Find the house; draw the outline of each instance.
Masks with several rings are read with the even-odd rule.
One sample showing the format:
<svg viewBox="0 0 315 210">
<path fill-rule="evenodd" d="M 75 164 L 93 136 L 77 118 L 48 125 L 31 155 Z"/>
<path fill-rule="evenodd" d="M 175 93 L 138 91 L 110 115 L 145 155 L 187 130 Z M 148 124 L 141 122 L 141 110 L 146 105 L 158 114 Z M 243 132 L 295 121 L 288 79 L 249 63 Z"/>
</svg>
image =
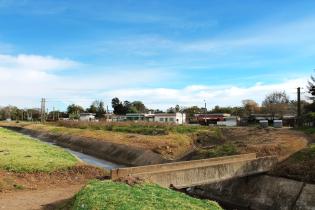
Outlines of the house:
<svg viewBox="0 0 315 210">
<path fill-rule="evenodd" d="M 215 113 L 213 114 L 197 114 L 195 115 L 199 124 L 203 125 L 216 124 L 217 124 L 217 122 L 221 121 L 225 121 L 225 118 L 232 116 L 230 114 L 222 113 Z"/>
<path fill-rule="evenodd" d="M 185 124 L 186 122 L 186 115 L 185 113 L 181 113 L 177 112 L 178 113 L 169 113 L 171 114 L 164 113 L 154 114 L 154 122 L 168 123 Z"/>
<path fill-rule="evenodd" d="M 137 113 L 127 113 L 126 116 L 126 120 L 133 121 L 141 121 L 145 120 L 145 114 Z"/>
<path fill-rule="evenodd" d="M 182 124 L 186 123 L 186 114 L 184 113 L 171 113 L 173 114 L 163 113 L 154 114 L 150 113 L 149 114 L 137 113 L 128 113 L 124 115 L 105 114 L 106 121 L 111 122 L 131 121 L 143 121 L 152 122 L 171 123 Z"/>
<path fill-rule="evenodd" d="M 110 117 L 107 121 L 116 122 L 120 122 L 128 120 L 127 119 L 126 115 L 113 115 L 115 114 L 111 115 L 111 119 Z"/>
<path fill-rule="evenodd" d="M 95 114 L 93 113 L 80 113 L 80 115 L 79 120 L 82 121 L 94 121 L 95 119 Z"/>
<path fill-rule="evenodd" d="M 235 116 L 231 116 L 229 117 L 224 117 L 224 121 L 219 121 L 218 120 L 217 125 L 227 126 L 229 127 L 233 126 L 237 126 L 240 119 L 240 118 Z"/>
</svg>

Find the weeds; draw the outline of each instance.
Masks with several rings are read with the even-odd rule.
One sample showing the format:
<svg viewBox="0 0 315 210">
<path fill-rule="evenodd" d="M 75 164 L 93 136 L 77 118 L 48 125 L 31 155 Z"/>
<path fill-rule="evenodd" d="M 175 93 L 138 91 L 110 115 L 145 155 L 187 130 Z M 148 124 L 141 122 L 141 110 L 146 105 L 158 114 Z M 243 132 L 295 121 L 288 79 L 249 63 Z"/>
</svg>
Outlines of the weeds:
<svg viewBox="0 0 315 210">
<path fill-rule="evenodd" d="M 118 132 L 129 133 L 133 133 L 145 135 L 166 135 L 170 133 L 170 132 L 175 133 L 183 134 L 188 133 L 193 133 L 202 130 L 207 130 L 209 127 L 196 126 L 182 125 L 168 124 L 153 122 L 93 122 L 71 121 L 59 121 L 55 125 L 71 128 L 89 129 L 96 130 L 101 130 Z"/>
</svg>

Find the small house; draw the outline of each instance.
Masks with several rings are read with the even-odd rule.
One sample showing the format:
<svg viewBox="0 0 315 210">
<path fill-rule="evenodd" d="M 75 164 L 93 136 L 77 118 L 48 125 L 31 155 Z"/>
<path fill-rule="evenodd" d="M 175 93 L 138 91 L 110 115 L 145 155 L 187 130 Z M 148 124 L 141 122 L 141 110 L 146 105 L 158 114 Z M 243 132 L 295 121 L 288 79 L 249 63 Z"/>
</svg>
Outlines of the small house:
<svg viewBox="0 0 315 210">
<path fill-rule="evenodd" d="M 94 121 L 95 119 L 95 114 L 93 113 L 80 113 L 80 115 L 79 120 L 82 121 Z"/>
<path fill-rule="evenodd" d="M 186 122 L 186 115 L 185 113 L 181 113 L 177 112 L 178 113 L 162 113 L 154 114 L 154 120 L 155 122 L 168 123 L 185 124 Z"/>
</svg>

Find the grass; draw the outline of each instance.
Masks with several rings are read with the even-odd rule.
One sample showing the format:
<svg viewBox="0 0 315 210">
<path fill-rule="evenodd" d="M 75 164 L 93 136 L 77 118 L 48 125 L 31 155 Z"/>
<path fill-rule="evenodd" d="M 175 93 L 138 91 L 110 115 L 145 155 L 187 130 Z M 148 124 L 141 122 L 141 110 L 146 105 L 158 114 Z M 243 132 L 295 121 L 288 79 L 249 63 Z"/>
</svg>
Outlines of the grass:
<svg viewBox="0 0 315 210">
<path fill-rule="evenodd" d="M 15 172 L 51 172 L 57 170 L 65 169 L 75 165 L 78 163 L 77 159 L 69 153 L 60 148 L 50 145 L 46 144 L 34 139 L 14 132 L 0 127 L 0 169 Z"/>
<path fill-rule="evenodd" d="M 239 154 L 239 153 L 235 145 L 227 143 L 226 144 L 218 145 L 211 148 L 202 148 L 198 149 L 192 154 L 191 159 L 200 159 L 211 158 L 227 156 L 235 155 Z"/>
<path fill-rule="evenodd" d="M 315 132 L 315 127 L 302 127 L 300 128 L 297 129 L 304 132 L 307 134 L 314 134 Z"/>
<path fill-rule="evenodd" d="M 16 126 L 21 127 L 32 130 L 59 135 L 66 135 L 79 137 L 86 138 L 91 138 L 96 139 L 102 141 L 106 141 L 114 143 L 137 147 L 137 148 L 153 150 L 159 149 L 161 146 L 163 150 L 163 148 L 167 146 L 172 149 L 172 153 L 165 156 L 165 158 L 173 159 L 185 153 L 191 149 L 193 142 L 191 135 L 192 134 L 170 133 L 167 135 L 145 135 L 130 133 L 120 132 L 116 132 L 104 130 L 99 130 L 88 128 L 84 129 L 68 127 L 58 126 L 54 124 L 46 123 L 48 124 L 24 123 L 3 123 L 2 126 Z"/>
<path fill-rule="evenodd" d="M 199 210 L 205 209 L 216 210 L 221 210 L 222 208 L 216 203 L 211 201 L 195 199 L 185 194 L 151 184 L 145 184 L 130 186 L 126 184 L 117 182 L 107 181 L 99 181 L 93 180 L 75 196 L 72 207 L 73 210 L 139 210 L 167 209 L 172 210 L 192 210 L 190 209 Z"/>
<path fill-rule="evenodd" d="M 289 178 L 297 180 L 311 183 L 315 183 L 315 144 L 310 144 L 307 148 L 303 149 L 298 152 L 295 153 L 286 160 L 283 162 L 277 165 L 275 169 L 270 173 L 274 175 L 275 175 Z"/>
<path fill-rule="evenodd" d="M 220 145 L 208 150 L 207 151 L 207 158 L 218 157 L 234 155 L 238 154 L 236 147 L 232 144 L 222 144 L 224 145 Z"/>
<path fill-rule="evenodd" d="M 315 144 L 310 144 L 307 148 L 296 153 L 291 157 L 292 161 L 297 162 L 313 160 L 315 160 Z"/>
<path fill-rule="evenodd" d="M 133 133 L 145 135 L 167 135 L 170 133 L 177 133 L 182 134 L 193 133 L 197 132 L 201 130 L 207 130 L 209 127 L 201 126 L 179 125 L 165 123 L 147 122 L 93 122 L 71 121 L 59 121 L 55 125 L 71 128 L 89 129 L 110 131 L 128 133 Z"/>
</svg>

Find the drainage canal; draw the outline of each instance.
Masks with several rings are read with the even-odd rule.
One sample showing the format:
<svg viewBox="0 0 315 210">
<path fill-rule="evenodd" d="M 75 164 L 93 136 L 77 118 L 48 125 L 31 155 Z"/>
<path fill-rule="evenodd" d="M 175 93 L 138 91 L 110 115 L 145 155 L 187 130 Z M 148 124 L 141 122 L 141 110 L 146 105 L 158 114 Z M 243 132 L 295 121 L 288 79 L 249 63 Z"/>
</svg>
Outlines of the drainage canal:
<svg viewBox="0 0 315 210">
<path fill-rule="evenodd" d="M 108 161 L 85 154 L 68 148 L 63 147 L 54 143 L 50 142 L 43 141 L 37 138 L 32 137 L 28 135 L 30 137 L 37 140 L 47 144 L 53 145 L 57 147 L 62 148 L 78 158 L 84 162 L 84 163 L 106 169 L 108 170 L 118 168 L 124 167 L 126 166 L 118 164 Z"/>
</svg>

